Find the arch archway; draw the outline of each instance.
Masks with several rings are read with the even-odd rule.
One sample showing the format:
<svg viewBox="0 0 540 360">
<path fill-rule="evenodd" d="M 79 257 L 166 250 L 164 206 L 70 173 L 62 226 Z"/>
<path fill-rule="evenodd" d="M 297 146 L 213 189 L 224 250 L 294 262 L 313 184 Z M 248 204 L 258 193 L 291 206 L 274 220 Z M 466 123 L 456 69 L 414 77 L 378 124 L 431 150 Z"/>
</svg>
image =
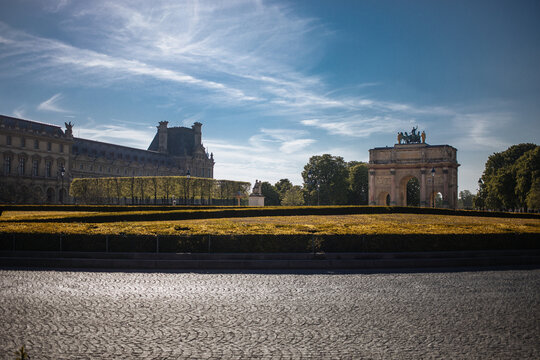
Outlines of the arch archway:
<svg viewBox="0 0 540 360">
<path fill-rule="evenodd" d="M 389 193 L 387 192 L 381 192 L 378 197 L 378 202 L 377 200 L 378 205 L 389 206 L 391 202 L 391 198 Z"/>
<path fill-rule="evenodd" d="M 46 200 L 47 204 L 51 204 L 54 203 L 55 197 L 55 190 L 53 188 L 49 187 L 47 190 L 46 195 Z"/>
<path fill-rule="evenodd" d="M 35 186 L 33 192 L 33 203 L 40 204 L 44 203 L 43 202 L 44 197 L 44 193 L 41 187 L 39 186 Z"/>
</svg>

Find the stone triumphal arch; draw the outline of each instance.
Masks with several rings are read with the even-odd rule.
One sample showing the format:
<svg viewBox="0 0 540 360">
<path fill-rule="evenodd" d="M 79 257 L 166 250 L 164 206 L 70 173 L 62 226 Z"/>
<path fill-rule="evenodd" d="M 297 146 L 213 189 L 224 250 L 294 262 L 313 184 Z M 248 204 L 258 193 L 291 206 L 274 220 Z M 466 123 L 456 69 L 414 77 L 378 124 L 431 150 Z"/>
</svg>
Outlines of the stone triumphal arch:
<svg viewBox="0 0 540 360">
<path fill-rule="evenodd" d="M 414 128 L 411 135 L 398 133 L 398 143 L 391 147 L 385 147 L 370 149 L 369 170 L 369 205 L 388 205 L 407 206 L 407 184 L 410 179 L 417 178 L 420 188 L 420 206 L 428 207 L 433 205 L 435 197 L 438 193 L 442 193 L 443 207 L 456 208 L 457 202 L 457 181 L 458 165 L 456 155 L 457 151 L 454 147 L 447 145 L 429 145 L 425 143 L 425 133 L 417 134 Z"/>
</svg>

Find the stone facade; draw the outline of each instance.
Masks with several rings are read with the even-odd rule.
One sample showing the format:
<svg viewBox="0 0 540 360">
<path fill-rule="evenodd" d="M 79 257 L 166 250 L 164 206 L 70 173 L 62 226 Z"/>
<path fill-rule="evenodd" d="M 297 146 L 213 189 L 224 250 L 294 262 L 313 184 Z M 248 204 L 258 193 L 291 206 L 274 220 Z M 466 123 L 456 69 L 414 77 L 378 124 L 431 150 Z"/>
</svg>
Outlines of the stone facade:
<svg viewBox="0 0 540 360">
<path fill-rule="evenodd" d="M 157 134 L 147 150 L 132 148 L 119 145 L 73 137 L 70 123 L 65 132 L 58 126 L 0 115 L 0 151 L 2 158 L 0 202 L 29 203 L 69 203 L 68 193 L 70 181 L 75 178 L 102 177 L 114 177 L 190 175 L 196 177 L 213 178 L 214 154 L 207 154 L 202 143 L 201 123 L 195 123 L 192 128 L 178 127 L 167 128 L 167 122 L 160 122 Z M 62 168 L 66 171 L 62 178 Z"/>
<path fill-rule="evenodd" d="M 370 156 L 369 165 L 369 205 L 386 205 L 407 206 L 407 182 L 413 178 L 417 178 L 420 185 L 420 207 L 432 206 L 436 193 L 442 193 L 443 207 L 456 208 L 458 190 L 457 186 L 458 174 L 457 151 L 454 147 L 447 145 L 430 145 L 422 143 L 419 144 L 397 144 L 391 147 L 369 149 Z"/>
<path fill-rule="evenodd" d="M 4 116 L 0 116 L 0 150 L 2 163 L 0 185 L 0 201 L 18 203 L 62 203 L 67 197 L 69 182 L 69 171 L 71 164 L 70 149 L 74 139 L 70 133 L 66 133 L 58 126 Z M 62 181 L 62 169 L 66 170 Z"/>
</svg>

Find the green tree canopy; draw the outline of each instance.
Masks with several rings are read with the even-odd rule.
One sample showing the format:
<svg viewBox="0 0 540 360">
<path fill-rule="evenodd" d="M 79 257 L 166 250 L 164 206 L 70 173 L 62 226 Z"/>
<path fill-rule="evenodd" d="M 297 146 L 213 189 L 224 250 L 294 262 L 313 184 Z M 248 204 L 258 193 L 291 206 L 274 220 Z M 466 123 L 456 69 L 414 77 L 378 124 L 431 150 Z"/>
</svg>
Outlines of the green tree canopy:
<svg viewBox="0 0 540 360">
<path fill-rule="evenodd" d="M 349 186 L 348 199 L 348 204 L 353 205 L 368 205 L 368 168 L 366 163 L 356 162 L 348 162 L 348 170 L 349 174 L 348 179 Z"/>
<path fill-rule="evenodd" d="M 297 206 L 304 205 L 304 197 L 303 190 L 301 186 L 296 185 L 287 190 L 284 195 L 281 205 L 286 206 Z"/>
<path fill-rule="evenodd" d="M 495 153 L 489 157 L 486 163 L 484 172 L 480 180 L 480 189 L 475 204 L 484 206 L 489 209 L 499 209 L 503 210 L 514 209 L 527 209 L 528 206 L 527 199 L 532 186 L 540 175 L 540 151 L 538 146 L 534 144 L 520 144 L 511 146 L 505 151 L 499 153 Z"/>
<path fill-rule="evenodd" d="M 348 181 L 348 170 L 347 165 L 342 157 L 325 154 L 321 156 L 312 156 L 309 161 L 304 167 L 302 174 L 304 182 L 304 187 L 306 190 L 308 203 L 313 204 L 317 204 L 318 190 L 320 193 L 320 204 L 329 205 L 339 205 L 347 203 Z"/>
<path fill-rule="evenodd" d="M 280 205 L 280 198 L 279 194 L 274 186 L 268 182 L 262 182 L 261 187 L 261 191 L 263 196 L 265 196 L 265 205 L 268 206 L 276 206 Z"/>
<path fill-rule="evenodd" d="M 407 182 L 406 187 L 406 196 L 407 206 L 420 206 L 420 185 L 418 180 L 415 176 Z"/>
<path fill-rule="evenodd" d="M 274 185 L 277 192 L 278 192 L 280 201 L 282 200 L 286 192 L 293 187 L 292 183 L 289 179 L 285 178 L 286 179 L 281 179 L 277 182 Z"/>
<path fill-rule="evenodd" d="M 466 209 L 472 209 L 473 207 L 473 203 L 474 195 L 468 190 L 464 190 L 459 192 L 458 205 L 458 207 Z"/>
</svg>

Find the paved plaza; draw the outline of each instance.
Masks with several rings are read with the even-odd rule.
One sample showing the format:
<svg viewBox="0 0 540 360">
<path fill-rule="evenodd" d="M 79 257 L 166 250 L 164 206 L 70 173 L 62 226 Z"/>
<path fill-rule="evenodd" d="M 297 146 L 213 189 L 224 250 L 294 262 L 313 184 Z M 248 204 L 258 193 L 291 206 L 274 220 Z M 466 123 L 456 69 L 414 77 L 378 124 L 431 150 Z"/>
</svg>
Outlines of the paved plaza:
<svg viewBox="0 0 540 360">
<path fill-rule="evenodd" d="M 458 359 L 539 359 L 540 353 L 540 270 L 416 273 L 330 274 L 288 273 L 174 273 L 27 271 L 3 270 L 0 276 L 0 359 L 15 359 L 14 351 L 24 343 L 32 359 L 207 359 L 257 359 L 416 359 L 423 358 Z"/>
</svg>

